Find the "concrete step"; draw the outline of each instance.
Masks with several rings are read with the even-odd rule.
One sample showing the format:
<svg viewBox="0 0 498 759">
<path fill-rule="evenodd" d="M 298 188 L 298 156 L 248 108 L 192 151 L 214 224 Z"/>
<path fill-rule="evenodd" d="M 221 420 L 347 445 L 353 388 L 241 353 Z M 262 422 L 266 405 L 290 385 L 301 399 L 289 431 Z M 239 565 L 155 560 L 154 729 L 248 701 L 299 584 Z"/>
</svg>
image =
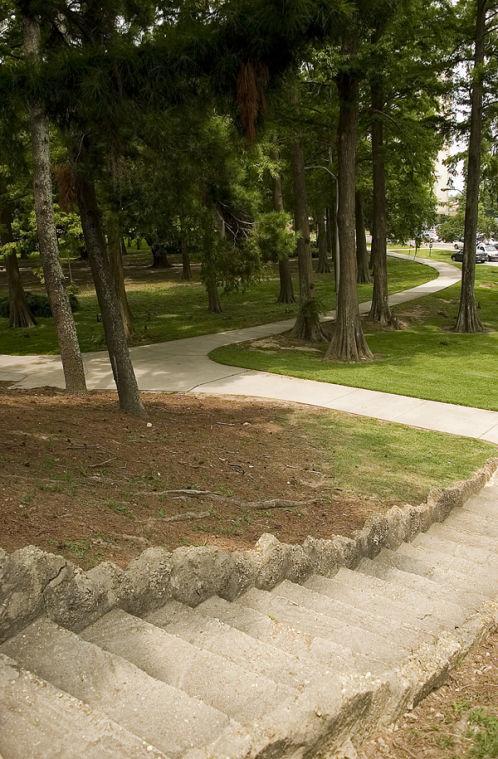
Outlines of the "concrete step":
<svg viewBox="0 0 498 759">
<path fill-rule="evenodd" d="M 462 606 L 441 598 L 437 604 L 415 589 L 409 591 L 405 588 L 374 576 L 341 567 L 333 578 L 312 575 L 303 585 L 333 598 L 346 600 L 353 605 L 368 609 L 382 617 L 393 615 L 396 619 L 400 616 L 407 619 L 410 623 L 432 632 L 437 631 L 451 622 L 458 624 L 462 621 Z"/>
<path fill-rule="evenodd" d="M 131 662 L 154 678 L 179 689 L 230 716 L 242 724 L 247 725 L 259 720 L 279 703 L 297 695 L 296 690 L 276 683 L 268 678 L 244 669 L 220 655 L 201 649 L 149 622 L 116 609 L 103 616 L 80 634 L 82 638 Z"/>
<path fill-rule="evenodd" d="M 176 601 L 170 601 L 164 606 L 146 616 L 147 621 L 205 650 L 217 653 L 248 671 L 263 675 L 275 682 L 293 688 L 301 688 L 311 682 L 319 673 L 319 665 L 308 657 L 299 658 L 269 644 L 254 638 L 239 630 L 226 624 L 218 619 L 206 617 L 194 609 Z"/>
<path fill-rule="evenodd" d="M 451 599 L 462 603 L 462 618 L 465 612 L 469 614 L 481 608 L 488 599 L 479 594 L 442 584 L 422 575 L 400 569 L 388 563 L 363 559 L 358 567 L 358 572 L 376 577 L 411 591 L 416 590 L 425 595 L 436 604 L 439 600 Z"/>
<path fill-rule="evenodd" d="M 148 757 L 158 758 L 167 756 L 140 739 L 101 713 L 94 710 L 79 700 L 23 669 L 11 658 L 0 653 L 0 755 L 5 759 L 61 759 L 136 759 Z"/>
<path fill-rule="evenodd" d="M 468 530 L 466 530 L 462 527 L 458 528 L 452 527 L 448 522 L 443 525 L 438 523 L 433 525 L 426 534 L 429 534 L 448 541 L 459 544 L 494 552 L 498 552 L 498 539 L 485 535 L 480 535 Z"/>
<path fill-rule="evenodd" d="M 331 641 L 345 647 L 351 651 L 352 656 L 356 659 L 357 655 L 374 659 L 385 663 L 386 667 L 390 666 L 403 649 L 399 643 L 393 642 L 393 646 L 386 646 L 386 640 L 380 636 L 359 627 L 345 623 L 304 607 L 270 592 L 253 588 L 246 592 L 236 601 L 236 605 L 252 608 L 271 617 L 281 623 L 286 624 L 309 635 Z"/>
<path fill-rule="evenodd" d="M 392 646 L 393 626 L 396 630 L 396 638 L 400 651 L 410 651 L 425 641 L 433 640 L 433 636 L 419 629 L 410 628 L 406 623 L 406 617 L 381 616 L 373 614 L 361 606 L 355 606 L 341 602 L 308 587 L 304 587 L 286 580 L 281 583 L 272 590 L 272 594 L 281 596 L 293 603 L 362 629 L 379 636 Z"/>
<path fill-rule="evenodd" d="M 463 509 L 453 510 L 447 521 L 448 526 L 458 529 L 462 527 L 477 534 L 495 538 L 498 538 L 498 523 L 496 518 L 489 517 L 485 517 L 474 512 Z"/>
<path fill-rule="evenodd" d="M 433 553 L 437 552 L 444 556 L 462 559 L 469 562 L 477 567 L 480 572 L 484 570 L 491 565 L 498 569 L 498 552 L 485 548 L 466 545 L 429 532 L 427 533 L 421 533 L 415 537 L 411 544 L 412 545 L 423 550 L 427 549 Z"/>
<path fill-rule="evenodd" d="M 386 551 L 385 555 L 391 558 L 393 554 L 397 556 L 397 561 L 412 560 L 417 561 L 417 567 L 424 566 L 423 574 L 436 578 L 441 576 L 443 582 L 447 576 L 461 582 L 463 587 L 469 587 L 469 578 L 475 578 L 480 592 L 491 597 L 495 594 L 498 582 L 498 571 L 490 561 L 486 572 L 481 565 L 458 556 L 444 554 L 436 550 L 431 550 L 426 546 L 422 547 L 409 543 L 404 543 L 394 552 Z"/>
<path fill-rule="evenodd" d="M 92 644 L 46 619 L 39 619 L 0 647 L 2 652 L 15 659 L 21 666 L 91 706 L 102 711 L 119 724 L 172 757 L 178 756 L 187 749 L 199 747 L 212 741 L 230 724 L 226 715 L 177 689 L 153 678 L 131 663 Z"/>
<path fill-rule="evenodd" d="M 308 634 L 297 628 L 251 608 L 232 603 L 215 596 L 198 605 L 195 610 L 209 617 L 218 619 L 250 636 L 276 647 L 301 659 L 313 659 L 322 669 L 322 675 L 339 674 L 349 674 L 357 670 L 361 657 L 355 657 L 348 648 L 330 640 Z M 360 669 L 378 674 L 386 670 L 384 664 L 363 656 Z"/>
<path fill-rule="evenodd" d="M 439 561 L 437 563 L 427 555 L 415 557 L 404 547 L 409 544 L 403 544 L 403 551 L 401 545 L 395 552 L 388 549 L 383 549 L 374 561 L 379 564 L 397 568 L 406 572 L 427 577 L 449 590 L 457 589 L 476 597 L 483 602 L 488 598 L 494 596 L 495 586 L 494 582 L 484 580 L 483 583 L 473 584 L 470 592 L 469 587 L 469 578 L 457 569 L 456 565 L 452 568 L 445 566 Z"/>
</svg>

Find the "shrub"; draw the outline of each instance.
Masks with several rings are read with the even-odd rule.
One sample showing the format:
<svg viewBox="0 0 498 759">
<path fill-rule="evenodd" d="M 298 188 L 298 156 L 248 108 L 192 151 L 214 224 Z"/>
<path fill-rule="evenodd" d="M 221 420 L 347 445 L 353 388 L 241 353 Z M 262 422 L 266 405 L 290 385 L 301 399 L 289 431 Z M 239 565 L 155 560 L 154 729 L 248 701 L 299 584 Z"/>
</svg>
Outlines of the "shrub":
<svg viewBox="0 0 498 759">
<path fill-rule="evenodd" d="M 27 302 L 32 312 L 35 317 L 51 317 L 52 314 L 47 294 L 37 294 L 26 292 L 26 298 Z M 0 298 L 0 317 L 9 318 L 9 301 L 8 297 Z M 74 293 L 69 293 L 69 300 L 72 312 L 78 311 L 79 306 L 79 302 Z"/>
</svg>

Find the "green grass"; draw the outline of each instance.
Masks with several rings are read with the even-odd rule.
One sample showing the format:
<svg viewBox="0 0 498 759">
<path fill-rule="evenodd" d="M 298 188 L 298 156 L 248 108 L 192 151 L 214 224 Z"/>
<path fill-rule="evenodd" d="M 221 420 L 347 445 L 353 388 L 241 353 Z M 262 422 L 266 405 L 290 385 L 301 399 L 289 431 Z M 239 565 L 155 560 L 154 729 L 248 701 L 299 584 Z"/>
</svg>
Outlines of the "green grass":
<svg viewBox="0 0 498 759">
<path fill-rule="evenodd" d="M 185 283 L 178 281 L 154 281 L 155 275 L 151 269 L 151 281 L 146 283 L 132 283 L 128 288 L 129 301 L 134 317 L 135 335 L 131 344 L 144 344 L 164 341 L 256 325 L 293 317 L 297 311 L 297 305 L 284 305 L 276 303 L 277 280 L 274 273 L 243 291 L 227 293 L 222 296 L 224 313 L 220 314 L 211 314 L 207 311 L 205 290 L 201 282 Z M 55 332 L 52 319 L 40 319 L 37 327 L 27 330 L 9 329 L 8 320 L 3 317 L 0 321 L 0 353 L 17 355 L 34 354 L 49 354 L 58 352 Z M 94 291 L 83 287 L 79 295 L 80 307 L 75 316 L 81 349 L 86 352 L 104 349 L 103 325 L 98 319 L 99 311 Z M 403 290 L 434 278 L 437 272 L 419 264 L 391 259 L 389 263 L 390 285 L 392 292 Z M 332 275 L 317 275 L 317 295 L 325 311 L 334 308 L 335 298 L 332 285 Z M 359 289 L 360 299 L 365 300 L 370 297 L 371 285 L 361 285 Z"/>
<path fill-rule="evenodd" d="M 324 361 L 322 352 L 312 354 L 294 350 L 249 350 L 245 344 L 227 346 L 213 351 L 212 358 L 221 363 L 310 379 L 489 409 L 498 411 L 498 268 L 481 266 L 476 269 L 476 292 L 480 307 L 480 315 L 489 332 L 473 335 L 457 334 L 450 331 L 458 310 L 459 284 L 433 295 L 399 306 L 395 312 L 405 323 L 405 328 L 399 331 L 373 331 L 371 325 L 366 325 L 368 343 L 375 356 L 374 362 L 359 364 L 346 364 Z"/>
<path fill-rule="evenodd" d="M 288 423 L 295 423 L 297 435 L 301 424 L 305 427 L 310 444 L 317 452 L 320 470 L 333 478 L 334 485 L 343 490 L 392 502 L 418 503 L 425 499 L 431 487 L 446 487 L 458 480 L 466 478 L 495 454 L 496 448 L 491 444 L 449 435 L 337 412 L 329 412 L 311 415 L 306 411 L 301 411 L 290 417 Z"/>
</svg>

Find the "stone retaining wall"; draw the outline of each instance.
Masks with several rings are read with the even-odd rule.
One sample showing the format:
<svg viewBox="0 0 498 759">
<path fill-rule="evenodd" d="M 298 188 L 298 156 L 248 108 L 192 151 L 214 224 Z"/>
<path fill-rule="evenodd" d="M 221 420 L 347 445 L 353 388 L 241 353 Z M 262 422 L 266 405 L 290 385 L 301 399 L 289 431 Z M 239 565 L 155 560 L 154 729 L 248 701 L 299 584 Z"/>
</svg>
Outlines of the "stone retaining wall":
<svg viewBox="0 0 498 759">
<path fill-rule="evenodd" d="M 353 569 L 364 556 L 372 558 L 384 547 L 394 549 L 404 541 L 411 541 L 418 532 L 427 530 L 433 522 L 443 522 L 452 509 L 461 505 L 480 490 L 498 468 L 498 459 L 492 459 L 468 479 L 443 490 L 432 490 L 425 503 L 391 508 L 384 514 L 373 515 L 351 538 L 338 535 L 328 539 L 307 538 L 302 544 L 284 544 L 271 534 L 263 534 L 252 550 L 228 552 L 214 547 L 182 547 L 170 552 L 160 547 L 147 549 L 123 571 L 111 562 L 105 562 L 86 572 L 60 556 L 45 552 L 34 546 L 28 546 L 8 554 L 0 550 L 0 643 L 43 614 L 62 626 L 79 631 L 113 608 L 120 607 L 132 613 L 143 613 L 158 607 L 172 597 L 193 607 L 215 593 L 231 601 L 252 586 L 269 590 L 285 579 L 302 583 L 312 572 L 332 577 L 342 565 Z"/>
</svg>

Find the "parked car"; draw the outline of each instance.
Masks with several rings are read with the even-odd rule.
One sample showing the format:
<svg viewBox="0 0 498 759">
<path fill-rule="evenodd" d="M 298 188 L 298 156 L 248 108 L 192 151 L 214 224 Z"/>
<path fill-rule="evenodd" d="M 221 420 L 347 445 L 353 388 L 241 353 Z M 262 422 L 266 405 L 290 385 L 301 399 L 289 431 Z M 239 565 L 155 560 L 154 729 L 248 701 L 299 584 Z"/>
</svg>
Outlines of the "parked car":
<svg viewBox="0 0 498 759">
<path fill-rule="evenodd" d="M 480 243 L 477 247 L 477 249 L 486 254 L 488 261 L 498 261 L 498 247 L 493 243 Z"/>
<path fill-rule="evenodd" d="M 486 263 L 488 259 L 488 254 L 480 249 L 480 245 L 476 249 L 476 263 Z M 457 250 L 450 256 L 453 261 L 463 262 L 463 247 L 461 250 Z"/>
<path fill-rule="evenodd" d="M 463 239 L 456 240 L 453 246 L 455 250 L 463 250 Z"/>
</svg>

